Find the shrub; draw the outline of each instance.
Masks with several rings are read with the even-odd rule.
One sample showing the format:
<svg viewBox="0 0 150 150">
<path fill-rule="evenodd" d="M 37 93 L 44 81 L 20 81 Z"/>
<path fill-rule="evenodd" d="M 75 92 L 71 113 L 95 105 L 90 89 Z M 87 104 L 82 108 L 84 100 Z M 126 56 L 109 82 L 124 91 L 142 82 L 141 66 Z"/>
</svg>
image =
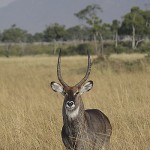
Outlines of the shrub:
<svg viewBox="0 0 150 150">
<path fill-rule="evenodd" d="M 150 52 L 150 42 L 148 43 L 142 43 L 140 47 L 137 49 L 141 52 Z"/>
<path fill-rule="evenodd" d="M 62 55 L 67 55 L 68 56 L 77 54 L 76 51 L 76 46 L 69 46 L 65 48 L 61 48 L 62 50 Z M 57 52 L 58 55 L 60 48 L 57 48 L 56 52 Z"/>
<path fill-rule="evenodd" d="M 83 44 L 79 44 L 76 48 L 76 50 L 77 54 L 82 55 L 87 55 L 87 50 L 89 50 L 91 54 L 94 54 L 94 49 L 92 45 L 92 44 L 85 43 Z"/>
<path fill-rule="evenodd" d="M 91 44 L 85 43 L 84 44 L 80 44 L 76 46 L 71 46 L 73 45 L 66 47 L 62 47 L 62 55 L 70 55 L 68 56 L 73 55 L 87 55 L 87 50 L 91 51 L 90 52 L 90 54 L 94 54 L 94 51 Z M 60 49 L 60 48 L 59 47 L 56 51 L 58 55 Z"/>
<path fill-rule="evenodd" d="M 122 53 L 129 52 L 129 49 L 128 48 L 121 45 L 118 45 L 117 49 L 116 47 L 115 50 L 117 53 Z"/>
</svg>

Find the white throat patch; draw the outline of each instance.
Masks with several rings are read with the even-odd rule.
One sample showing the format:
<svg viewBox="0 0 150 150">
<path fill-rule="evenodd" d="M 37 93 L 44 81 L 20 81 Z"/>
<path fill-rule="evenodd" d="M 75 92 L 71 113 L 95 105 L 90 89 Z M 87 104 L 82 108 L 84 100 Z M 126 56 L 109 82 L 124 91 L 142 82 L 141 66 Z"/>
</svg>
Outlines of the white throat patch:
<svg viewBox="0 0 150 150">
<path fill-rule="evenodd" d="M 67 115 L 69 120 L 73 120 L 78 116 L 79 112 L 79 107 L 77 107 L 74 111 L 70 111 L 66 109 L 66 115 Z"/>
</svg>

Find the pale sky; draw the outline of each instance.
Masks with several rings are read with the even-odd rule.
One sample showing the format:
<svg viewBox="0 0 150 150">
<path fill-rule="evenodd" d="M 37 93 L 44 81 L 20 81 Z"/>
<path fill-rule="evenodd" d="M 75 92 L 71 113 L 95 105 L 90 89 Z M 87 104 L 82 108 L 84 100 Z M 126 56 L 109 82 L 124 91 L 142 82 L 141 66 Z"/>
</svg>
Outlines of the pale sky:
<svg viewBox="0 0 150 150">
<path fill-rule="evenodd" d="M 0 0 L 0 7 L 2 7 L 6 6 L 12 2 L 16 0 Z"/>
</svg>

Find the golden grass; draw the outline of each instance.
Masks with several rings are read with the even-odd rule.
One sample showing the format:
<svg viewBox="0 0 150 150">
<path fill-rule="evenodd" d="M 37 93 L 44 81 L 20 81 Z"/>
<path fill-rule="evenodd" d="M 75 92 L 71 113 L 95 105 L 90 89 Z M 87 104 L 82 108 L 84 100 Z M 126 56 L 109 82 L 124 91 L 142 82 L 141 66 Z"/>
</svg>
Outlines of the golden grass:
<svg viewBox="0 0 150 150">
<path fill-rule="evenodd" d="M 121 54 L 113 54 L 109 57 L 112 59 L 115 59 L 125 61 L 133 61 L 138 59 L 142 59 L 148 54 L 143 54 L 137 53 L 127 54 L 123 53 Z"/>
<path fill-rule="evenodd" d="M 52 57 L 43 56 L 39 57 L 7 58 L 0 58 L 0 149 L 22 149 L 20 150 L 29 149 L 42 149 L 59 150 L 64 149 L 61 139 L 62 115 L 61 113 L 63 98 L 60 94 L 55 93 L 50 89 L 49 84 L 52 80 L 57 81 L 56 72 L 57 57 Z M 102 73 L 102 72 L 98 70 L 96 66 L 93 65 L 90 79 L 94 81 L 94 86 L 92 90 L 86 94 L 83 95 L 83 100 L 86 108 L 97 108 L 103 111 L 109 118 L 113 127 L 113 133 L 111 139 L 111 150 L 148 150 L 150 146 L 150 73 L 145 71 L 133 72 L 128 73 L 124 72 L 116 73 L 110 70 Z M 78 56 L 79 57 L 68 57 L 62 58 L 62 73 L 66 82 L 72 85 L 79 81 L 83 76 L 86 68 L 87 58 Z"/>
</svg>

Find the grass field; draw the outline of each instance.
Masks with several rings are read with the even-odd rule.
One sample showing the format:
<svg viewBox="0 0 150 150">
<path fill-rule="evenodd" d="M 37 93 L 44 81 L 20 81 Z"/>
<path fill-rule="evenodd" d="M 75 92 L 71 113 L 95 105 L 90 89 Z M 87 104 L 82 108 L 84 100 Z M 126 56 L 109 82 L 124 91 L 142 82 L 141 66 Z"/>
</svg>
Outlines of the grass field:
<svg viewBox="0 0 150 150">
<path fill-rule="evenodd" d="M 62 109 L 63 97 L 50 89 L 49 83 L 54 80 L 57 81 L 56 71 L 57 57 L 39 56 L 34 57 L 10 58 L 0 58 L 0 150 L 17 150 L 15 149 L 24 150 L 39 149 L 60 150 L 64 149 L 61 139 L 62 115 Z M 86 94 L 83 95 L 83 100 L 86 108 L 97 108 L 104 112 L 110 119 L 113 129 L 113 133 L 111 139 L 111 150 L 146 150 L 150 149 L 150 66 L 147 66 L 146 70 L 136 69 L 136 71 L 130 71 L 130 72 L 123 70 L 116 72 L 108 68 L 101 71 L 99 63 L 92 66 L 92 71 L 89 79 L 94 81 L 94 86 L 92 90 Z M 62 72 L 64 80 L 71 85 L 73 85 L 83 77 L 87 66 L 87 58 L 85 57 L 75 56 L 77 57 L 66 57 L 62 58 Z M 119 55 L 113 55 L 111 59 L 119 59 L 119 61 L 124 61 L 127 57 L 130 61 L 141 58 L 145 56 Z"/>
</svg>

